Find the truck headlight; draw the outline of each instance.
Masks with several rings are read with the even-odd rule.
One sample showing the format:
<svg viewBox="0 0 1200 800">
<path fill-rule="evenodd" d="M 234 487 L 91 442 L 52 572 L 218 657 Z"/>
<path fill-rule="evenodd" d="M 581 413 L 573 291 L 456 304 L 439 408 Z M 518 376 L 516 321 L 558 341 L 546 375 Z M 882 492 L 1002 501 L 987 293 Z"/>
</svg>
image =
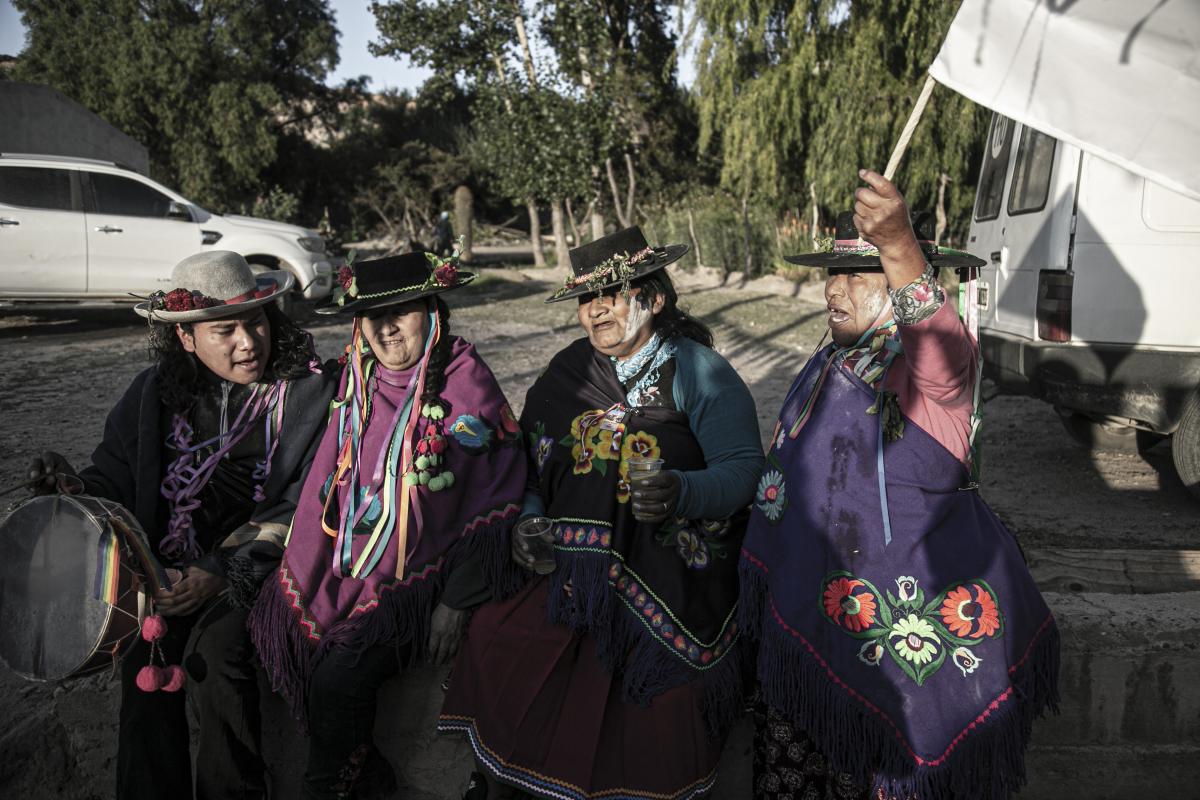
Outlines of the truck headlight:
<svg viewBox="0 0 1200 800">
<path fill-rule="evenodd" d="M 299 237 L 297 240 L 300 246 L 305 250 L 311 253 L 321 254 L 325 253 L 325 242 L 323 238 L 319 236 L 311 237 Z"/>
</svg>

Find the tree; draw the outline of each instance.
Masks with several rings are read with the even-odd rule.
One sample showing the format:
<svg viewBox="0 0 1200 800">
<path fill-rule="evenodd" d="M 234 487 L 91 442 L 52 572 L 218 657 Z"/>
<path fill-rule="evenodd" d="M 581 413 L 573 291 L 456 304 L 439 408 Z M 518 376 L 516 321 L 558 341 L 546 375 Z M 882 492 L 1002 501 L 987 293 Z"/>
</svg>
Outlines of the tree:
<svg viewBox="0 0 1200 800">
<path fill-rule="evenodd" d="M 28 29 L 28 44 L 17 62 L 14 78 L 52 85 L 147 146 L 155 176 L 200 203 L 230 208 L 264 188 L 260 175 L 275 161 L 283 137 L 302 137 L 305 126 L 333 108 L 342 96 L 324 87 L 324 79 L 337 64 L 337 32 L 327 0 L 77 0 L 67 3 L 50 0 L 13 0 Z"/>
<path fill-rule="evenodd" d="M 702 28 L 696 88 L 701 122 L 701 147 L 717 148 L 722 158 L 721 185 L 739 197 L 761 195 L 779 208 L 803 204 L 812 185 L 827 217 L 851 205 L 858 167 L 883 168 L 958 6 L 938 0 L 778 0 L 762 3 L 749 0 L 696 0 L 696 23 Z M 951 231 L 963 235 L 972 200 L 986 112 L 960 96 L 941 88 L 935 93 L 896 177 L 913 208 L 933 207 L 942 173 L 950 176 L 947 201 Z"/>
</svg>

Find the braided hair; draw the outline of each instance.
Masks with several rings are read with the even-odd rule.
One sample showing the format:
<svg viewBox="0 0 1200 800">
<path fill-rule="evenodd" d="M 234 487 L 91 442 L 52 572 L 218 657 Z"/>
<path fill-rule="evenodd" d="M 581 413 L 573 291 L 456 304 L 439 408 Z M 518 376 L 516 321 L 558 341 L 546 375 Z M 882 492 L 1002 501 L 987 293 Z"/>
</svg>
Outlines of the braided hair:
<svg viewBox="0 0 1200 800">
<path fill-rule="evenodd" d="M 651 308 L 658 297 L 662 297 L 664 301 L 663 309 L 654 317 L 653 328 L 665 341 L 681 335 L 709 348 L 713 348 L 713 335 L 708 326 L 679 307 L 678 302 L 678 295 L 668 274 L 662 269 L 632 283 L 641 289 L 637 301 L 643 303 L 647 308 Z"/>
<path fill-rule="evenodd" d="M 451 359 L 451 346 L 449 329 L 450 309 L 440 297 L 433 297 L 430 303 L 430 313 L 436 309 L 439 321 L 438 341 L 430 353 L 426 369 L 424 392 L 420 400 L 422 405 L 437 404 L 448 411 L 447 403 L 440 398 L 440 394 L 445 388 L 446 383 L 445 370 Z"/>
<path fill-rule="evenodd" d="M 198 357 L 185 350 L 176 332 L 176 323 L 151 322 L 148 345 L 149 357 L 154 363 L 161 401 L 169 412 L 183 413 L 189 410 L 205 386 L 204 369 Z M 269 324 L 271 348 L 262 380 L 266 382 L 299 378 L 309 372 L 309 365 L 315 355 L 311 334 L 294 323 L 271 302 L 262 307 Z M 179 327 L 190 335 L 193 331 L 192 323 L 178 323 Z"/>
</svg>

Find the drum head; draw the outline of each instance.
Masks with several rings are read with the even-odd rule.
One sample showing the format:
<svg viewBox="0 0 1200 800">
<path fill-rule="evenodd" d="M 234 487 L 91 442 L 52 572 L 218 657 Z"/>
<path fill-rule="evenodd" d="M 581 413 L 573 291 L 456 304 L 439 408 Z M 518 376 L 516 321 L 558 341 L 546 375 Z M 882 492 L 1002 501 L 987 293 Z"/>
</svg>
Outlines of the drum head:
<svg viewBox="0 0 1200 800">
<path fill-rule="evenodd" d="M 54 680 L 69 676 L 87 661 L 99 644 L 111 612 L 111 606 L 95 597 L 93 588 L 99 557 L 99 541 L 107 527 L 88 510 L 104 512 L 105 506 L 94 499 L 57 495 L 34 498 L 18 508 L 0 526 L 0 657 L 13 671 L 33 680 Z"/>
</svg>

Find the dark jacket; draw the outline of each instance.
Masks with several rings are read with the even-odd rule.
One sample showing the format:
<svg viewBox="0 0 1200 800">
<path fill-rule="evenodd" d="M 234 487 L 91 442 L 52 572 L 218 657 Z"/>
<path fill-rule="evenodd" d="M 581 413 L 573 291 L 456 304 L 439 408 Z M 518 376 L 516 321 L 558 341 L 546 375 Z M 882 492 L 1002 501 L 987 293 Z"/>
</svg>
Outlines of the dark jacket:
<svg viewBox="0 0 1200 800">
<path fill-rule="evenodd" d="M 156 546 L 164 534 L 166 503 L 160 491 L 164 471 L 163 446 L 168 434 L 166 423 L 169 417 L 161 403 L 155 370 L 152 366 L 136 376 L 106 420 L 103 439 L 91 456 L 91 465 L 80 472 L 87 493 L 119 502 L 134 514 L 152 544 Z M 292 380 L 286 395 L 283 425 L 269 477 L 263 489 L 265 500 L 256 506 L 251 516 L 251 522 L 289 525 L 298 496 L 324 430 L 329 404 L 336 387 L 336 375 L 323 371 Z M 252 604 L 263 579 L 276 569 L 282 550 L 276 543 L 260 539 L 232 547 L 217 547 L 194 563 L 202 569 L 227 578 L 235 602 L 246 607 Z"/>
</svg>

